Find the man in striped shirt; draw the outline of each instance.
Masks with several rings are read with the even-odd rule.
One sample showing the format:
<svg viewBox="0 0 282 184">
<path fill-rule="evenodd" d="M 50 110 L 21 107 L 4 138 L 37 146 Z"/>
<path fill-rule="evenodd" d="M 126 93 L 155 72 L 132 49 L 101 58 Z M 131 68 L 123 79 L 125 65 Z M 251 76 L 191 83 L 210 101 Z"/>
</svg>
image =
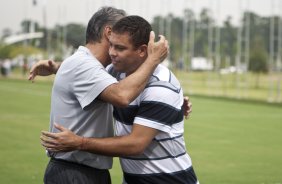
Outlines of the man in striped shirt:
<svg viewBox="0 0 282 184">
<path fill-rule="evenodd" d="M 179 82 L 169 69 L 160 64 L 154 72 L 143 92 L 126 108 L 114 107 L 114 116 L 116 120 L 116 137 L 102 138 L 86 138 L 78 136 L 62 126 L 55 124 L 55 127 L 62 132 L 56 133 L 42 132 L 42 145 L 51 151 L 63 151 L 80 150 L 110 156 L 119 156 L 124 175 L 124 184 L 196 184 L 198 181 L 193 169 L 191 159 L 187 153 L 183 135 L 184 131 L 183 108 L 182 110 L 183 98 L 183 92 Z M 120 80 L 131 74 L 144 62 L 147 57 L 147 45 L 152 28 L 148 22 L 139 16 L 128 16 L 118 21 L 113 27 L 110 39 L 110 48 L 109 52 L 113 63 L 108 68 L 109 73 Z"/>
</svg>

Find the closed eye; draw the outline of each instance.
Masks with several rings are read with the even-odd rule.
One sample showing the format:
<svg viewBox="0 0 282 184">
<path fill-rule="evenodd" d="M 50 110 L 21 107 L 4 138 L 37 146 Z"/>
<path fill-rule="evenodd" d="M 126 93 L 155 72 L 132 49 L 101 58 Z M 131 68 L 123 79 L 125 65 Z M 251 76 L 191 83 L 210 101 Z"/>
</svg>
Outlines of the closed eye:
<svg viewBox="0 0 282 184">
<path fill-rule="evenodd" d="M 115 48 L 116 50 L 121 51 L 125 50 L 126 48 L 126 47 L 118 45 L 116 45 Z"/>
</svg>

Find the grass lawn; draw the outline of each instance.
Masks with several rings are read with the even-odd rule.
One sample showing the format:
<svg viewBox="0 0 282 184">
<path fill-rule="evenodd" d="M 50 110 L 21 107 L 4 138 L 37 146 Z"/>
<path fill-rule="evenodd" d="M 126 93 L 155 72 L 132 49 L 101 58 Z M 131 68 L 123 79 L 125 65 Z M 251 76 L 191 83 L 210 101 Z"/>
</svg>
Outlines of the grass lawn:
<svg viewBox="0 0 282 184">
<path fill-rule="evenodd" d="M 186 121 L 185 128 L 186 132 L 185 136 L 187 149 L 193 161 L 194 167 L 201 184 L 282 184 L 282 136 L 281 132 L 282 128 L 282 105 L 275 104 L 273 105 L 261 102 L 239 101 L 213 97 L 195 96 L 190 96 L 193 103 L 193 112 L 189 120 Z M 2 79 L 0 81 L 0 183 L 7 184 L 34 184 L 43 183 L 42 178 L 48 159 L 45 155 L 45 150 L 41 147 L 39 137 L 41 129 L 47 130 L 49 125 L 50 97 L 52 83 L 49 81 L 39 81 L 34 84 L 22 80 Z M 121 174 L 117 158 L 114 167 L 111 171 L 113 180 L 113 184 L 117 184 L 121 183 Z"/>
<path fill-rule="evenodd" d="M 195 168 L 199 178 L 202 184 L 277 184 L 282 183 L 282 176 L 281 172 L 282 166 L 282 137 L 281 133 L 282 127 L 282 106 L 253 102 L 242 102 L 230 100 L 206 98 L 202 97 L 192 97 L 193 105 L 193 112 L 190 120 L 187 121 L 186 134 L 187 147 L 192 157 Z"/>
<path fill-rule="evenodd" d="M 242 99 L 251 99 L 255 100 L 275 102 L 282 103 L 282 92 L 281 88 L 282 84 L 282 73 L 279 74 L 275 73 L 270 75 L 266 74 L 261 74 L 259 75 L 251 73 L 246 73 L 238 75 L 234 74 L 220 74 L 213 72 L 190 72 L 176 71 L 174 72 L 179 79 L 185 92 L 191 95 L 195 94 L 199 94 L 209 96 L 222 96 L 231 98 Z"/>
</svg>

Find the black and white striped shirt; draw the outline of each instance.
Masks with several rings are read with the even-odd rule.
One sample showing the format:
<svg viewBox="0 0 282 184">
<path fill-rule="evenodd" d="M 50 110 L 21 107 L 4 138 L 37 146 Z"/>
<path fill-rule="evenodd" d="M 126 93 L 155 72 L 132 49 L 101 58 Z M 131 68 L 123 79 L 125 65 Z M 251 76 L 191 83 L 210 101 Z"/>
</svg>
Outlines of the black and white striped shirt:
<svg viewBox="0 0 282 184">
<path fill-rule="evenodd" d="M 114 116 L 116 120 L 115 132 L 117 136 L 127 135 L 130 134 L 133 124 L 138 124 L 159 130 L 159 132 L 141 155 L 125 157 L 120 158 L 121 165 L 123 170 L 125 179 L 127 183 L 167 183 L 180 183 L 187 184 L 192 182 L 186 182 L 185 176 L 192 168 L 191 160 L 188 154 L 187 154 L 183 135 L 184 131 L 183 108 L 182 110 L 183 98 L 183 92 L 179 82 L 171 71 L 162 65 L 159 65 L 154 72 L 143 92 L 126 108 L 114 108 Z M 115 73 L 111 67 L 108 72 L 110 73 L 119 80 L 123 79 L 126 75 L 123 73 Z M 166 179 L 167 175 L 174 177 L 172 181 Z M 132 182 L 130 178 L 134 178 Z M 147 180 L 151 182 L 146 182 Z"/>
</svg>

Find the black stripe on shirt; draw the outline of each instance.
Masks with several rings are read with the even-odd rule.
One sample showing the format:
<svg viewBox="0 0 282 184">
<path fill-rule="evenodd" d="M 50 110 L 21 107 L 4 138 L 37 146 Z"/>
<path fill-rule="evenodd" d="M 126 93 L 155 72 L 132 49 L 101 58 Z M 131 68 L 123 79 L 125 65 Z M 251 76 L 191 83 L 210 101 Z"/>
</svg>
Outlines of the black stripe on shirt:
<svg viewBox="0 0 282 184">
<path fill-rule="evenodd" d="M 138 112 L 139 106 L 137 105 L 131 105 L 126 108 L 122 108 L 114 107 L 114 111 L 113 114 L 115 119 L 120 122 L 127 125 L 133 125 L 134 119 Z"/>
<path fill-rule="evenodd" d="M 174 140 L 182 137 L 183 135 L 182 133 L 181 135 L 173 137 L 166 138 L 158 139 L 154 138 L 155 141 L 160 142 L 165 141 Z"/>
<path fill-rule="evenodd" d="M 137 174 L 125 173 L 124 171 L 124 177 L 125 181 L 129 184 L 196 184 L 197 182 L 197 178 L 192 166 L 184 170 L 183 170 L 171 173 L 164 173 L 144 174 Z"/>
<path fill-rule="evenodd" d="M 151 158 L 147 157 L 122 157 L 120 158 L 131 160 L 162 160 L 170 158 L 177 158 L 186 154 L 186 151 L 177 155 L 169 155 L 162 157 Z"/>
<path fill-rule="evenodd" d="M 178 109 L 167 104 L 161 102 L 151 101 L 143 101 L 140 105 L 139 110 L 137 116 L 138 117 L 146 119 L 170 126 L 177 123 L 181 122 L 183 119 L 183 108 L 179 109 Z"/>
<path fill-rule="evenodd" d="M 167 104 L 159 102 L 151 101 L 143 101 L 140 105 L 140 106 L 136 105 L 132 105 L 127 107 L 128 108 L 119 108 L 115 107 L 114 110 L 113 114 L 115 118 L 115 119 L 124 124 L 131 125 L 133 125 L 135 116 L 142 118 L 157 122 L 163 124 L 171 126 L 172 125 L 181 122 L 183 119 L 183 107 L 182 109 L 178 109 Z"/>
</svg>

